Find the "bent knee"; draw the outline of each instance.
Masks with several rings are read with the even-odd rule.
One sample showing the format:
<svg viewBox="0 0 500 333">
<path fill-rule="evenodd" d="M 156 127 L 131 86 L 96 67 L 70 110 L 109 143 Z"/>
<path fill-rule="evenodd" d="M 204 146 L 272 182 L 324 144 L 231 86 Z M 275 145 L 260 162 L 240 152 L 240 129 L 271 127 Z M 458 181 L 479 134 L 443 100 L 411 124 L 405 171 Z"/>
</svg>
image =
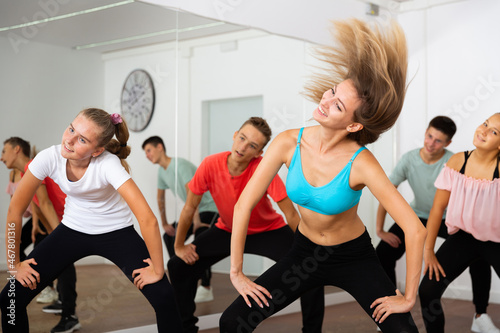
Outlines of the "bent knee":
<svg viewBox="0 0 500 333">
<path fill-rule="evenodd" d="M 229 315 L 226 310 L 221 316 L 219 322 L 220 332 L 222 333 L 243 332 L 250 332 L 253 330 L 243 330 L 239 327 L 240 325 L 236 319 L 233 315 Z"/>
<path fill-rule="evenodd" d="M 233 304 L 226 309 L 220 318 L 219 322 L 220 328 L 220 332 L 227 333 L 248 333 L 253 332 L 256 327 L 265 319 L 268 317 L 264 314 L 262 309 L 253 307 L 249 308 L 240 296 Z"/>
<path fill-rule="evenodd" d="M 183 260 L 176 256 L 171 257 L 167 263 L 167 268 L 171 276 L 172 271 L 174 273 L 178 271 L 179 267 L 182 267 L 183 264 L 185 264 Z"/>
</svg>

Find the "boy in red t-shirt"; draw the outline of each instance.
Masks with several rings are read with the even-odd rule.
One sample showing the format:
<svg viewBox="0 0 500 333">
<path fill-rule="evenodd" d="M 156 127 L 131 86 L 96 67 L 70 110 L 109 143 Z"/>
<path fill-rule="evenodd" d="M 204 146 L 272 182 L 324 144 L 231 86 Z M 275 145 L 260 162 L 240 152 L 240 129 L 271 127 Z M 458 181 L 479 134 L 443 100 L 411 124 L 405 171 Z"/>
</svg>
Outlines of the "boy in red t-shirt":
<svg viewBox="0 0 500 333">
<path fill-rule="evenodd" d="M 232 151 L 211 155 L 204 159 L 190 182 L 186 201 L 178 222 L 175 246 L 175 256 L 168 261 L 169 273 L 183 322 L 183 332 L 197 332 L 194 301 L 197 285 L 197 281 L 205 269 L 230 255 L 230 244 L 234 206 L 245 186 L 255 171 L 262 158 L 263 149 L 271 138 L 271 130 L 264 118 L 252 117 L 243 124 L 233 137 Z M 247 236 L 245 252 L 263 256 L 277 261 L 287 253 L 293 243 L 293 234 L 301 218 L 287 195 L 285 187 L 281 179 L 276 176 L 261 199 L 254 208 L 251 214 Z M 214 227 L 206 231 L 190 244 L 184 244 L 184 239 L 203 194 L 208 191 L 212 195 L 220 216 Z M 323 287 L 305 294 L 301 300 L 303 319 L 303 332 L 321 332 L 324 310 L 324 294 Z M 284 221 L 283 217 L 274 210 L 267 194 L 276 202 L 285 215 L 288 225 Z"/>
</svg>

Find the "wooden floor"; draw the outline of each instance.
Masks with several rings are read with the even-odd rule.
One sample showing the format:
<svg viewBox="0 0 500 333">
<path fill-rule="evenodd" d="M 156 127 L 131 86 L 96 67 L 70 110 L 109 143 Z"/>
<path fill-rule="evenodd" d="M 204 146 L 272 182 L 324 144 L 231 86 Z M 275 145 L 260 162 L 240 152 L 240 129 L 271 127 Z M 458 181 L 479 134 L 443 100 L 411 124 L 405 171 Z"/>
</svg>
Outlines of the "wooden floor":
<svg viewBox="0 0 500 333">
<path fill-rule="evenodd" d="M 82 325 L 81 333 L 100 333 L 154 324 L 155 320 L 152 308 L 142 295 L 121 273 L 114 265 L 88 265 L 86 266 L 77 266 L 77 290 L 78 294 L 77 307 L 77 314 Z M 376 326 L 354 301 L 344 304 L 327 307 L 323 328 L 323 332 L 348 332 L 353 333 L 376 332 Z M 237 295 L 229 280 L 228 276 L 224 274 L 214 274 L 213 279 L 215 301 L 197 304 L 196 316 L 221 312 L 235 299 Z M 474 310 L 472 303 L 468 301 L 445 299 L 443 303 L 446 313 L 446 331 L 455 333 L 470 332 L 470 327 Z M 301 331 L 301 314 L 290 314 L 267 319 L 255 332 L 289 333 Z M 33 301 L 28 308 L 32 333 L 47 332 L 58 323 L 60 317 L 52 314 L 46 314 L 41 311 L 44 306 Z M 496 325 L 500 328 L 500 304 L 490 304 L 488 311 Z M 418 303 L 412 312 L 414 318 L 421 332 L 425 332 Z M 203 333 L 217 333 L 218 329 L 203 330 Z M 7 273 L 0 273 L 0 277 L 4 282 L 7 277 Z M 335 292 L 333 288 L 327 292 Z"/>
</svg>

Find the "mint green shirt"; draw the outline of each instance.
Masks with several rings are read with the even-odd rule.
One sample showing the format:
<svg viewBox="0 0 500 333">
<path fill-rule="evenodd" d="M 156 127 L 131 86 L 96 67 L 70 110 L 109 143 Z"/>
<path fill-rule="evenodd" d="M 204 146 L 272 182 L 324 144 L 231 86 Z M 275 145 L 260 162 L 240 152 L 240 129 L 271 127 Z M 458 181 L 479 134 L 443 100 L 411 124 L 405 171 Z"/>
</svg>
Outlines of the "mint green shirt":
<svg viewBox="0 0 500 333">
<path fill-rule="evenodd" d="M 420 156 L 420 148 L 409 151 L 404 154 L 389 177 L 390 181 L 396 186 L 400 185 L 403 181 L 408 180 L 410 186 L 414 194 L 414 199 L 410 204 L 418 217 L 428 219 L 436 190 L 434 183 L 444 165 L 453 154 L 452 152 L 445 149 L 445 153 L 442 158 L 433 164 L 426 164 Z"/>
<path fill-rule="evenodd" d="M 172 158 L 169 165 L 166 170 L 160 166 L 158 170 L 158 188 L 164 190 L 169 189 L 175 193 L 177 190 L 177 195 L 184 203 L 187 198 L 187 194 L 185 186 L 192 178 L 196 171 L 196 167 L 194 164 L 183 158 Z M 205 212 L 217 212 L 217 209 L 212 197 L 209 192 L 203 194 L 202 199 L 198 208 L 200 213 Z M 177 175 L 177 189 L 174 182 L 176 181 L 175 174 L 176 160 L 177 162 L 177 167 L 179 171 Z"/>
</svg>

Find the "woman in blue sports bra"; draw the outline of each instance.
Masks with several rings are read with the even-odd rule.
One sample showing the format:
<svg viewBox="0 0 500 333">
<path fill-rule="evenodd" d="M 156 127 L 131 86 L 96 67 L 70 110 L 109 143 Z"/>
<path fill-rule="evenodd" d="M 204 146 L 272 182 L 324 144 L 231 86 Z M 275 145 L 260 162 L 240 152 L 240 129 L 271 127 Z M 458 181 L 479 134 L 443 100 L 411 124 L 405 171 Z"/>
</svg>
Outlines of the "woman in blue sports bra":
<svg viewBox="0 0 500 333">
<path fill-rule="evenodd" d="M 335 285 L 351 294 L 384 332 L 418 332 L 410 313 L 415 303 L 421 273 L 423 246 L 427 232 L 413 210 L 390 182 L 377 160 L 364 146 L 377 140 L 378 136 L 396 122 L 403 104 L 406 88 L 407 52 L 404 33 L 396 22 L 386 28 L 371 29 L 367 23 L 355 19 L 335 24 L 336 47 L 323 47 L 319 53 L 328 65 L 336 65 L 306 88 L 307 95 L 319 104 L 312 116 L 320 125 L 285 131 L 274 139 L 254 175 L 242 193 L 235 207 L 231 245 L 231 281 L 241 295 L 226 309 L 220 320 L 220 332 L 250 332 L 266 318 L 286 307 L 306 291 L 322 285 Z M 253 282 L 242 273 L 243 253 L 249 217 L 253 207 L 265 192 L 266 188 L 284 163 L 289 169 L 286 184 L 288 196 L 298 205 L 301 217 L 290 252 Z M 404 231 L 406 244 L 407 260 L 405 296 L 397 290 L 382 268 L 365 227 L 357 213 L 361 192 L 365 186 L 370 190 Z"/>
</svg>

